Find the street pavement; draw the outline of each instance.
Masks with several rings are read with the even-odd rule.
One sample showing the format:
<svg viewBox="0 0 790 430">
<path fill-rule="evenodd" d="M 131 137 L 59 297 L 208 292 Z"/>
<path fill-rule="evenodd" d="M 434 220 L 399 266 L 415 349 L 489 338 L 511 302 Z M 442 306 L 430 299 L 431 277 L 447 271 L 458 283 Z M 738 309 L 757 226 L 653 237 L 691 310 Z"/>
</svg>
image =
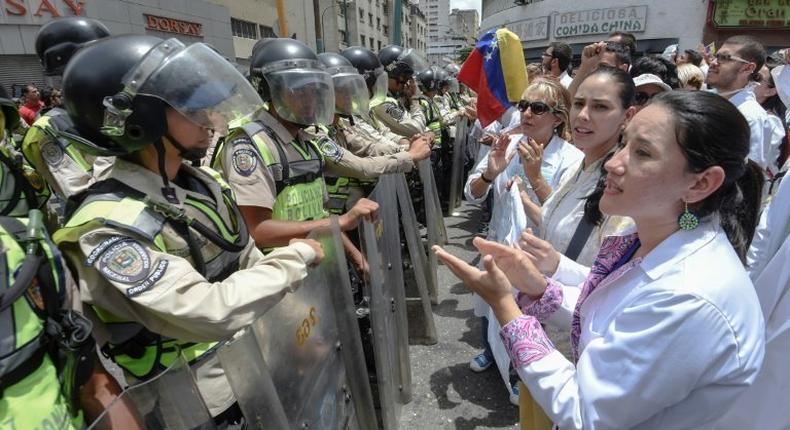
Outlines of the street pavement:
<svg viewBox="0 0 790 430">
<path fill-rule="evenodd" d="M 414 345 L 410 347 L 413 388 L 413 400 L 402 408 L 400 429 L 518 429 L 518 408 L 510 404 L 508 392 L 494 366 L 481 373 L 474 373 L 469 368 L 469 361 L 482 350 L 480 321 L 473 315 L 472 294 L 445 266 L 440 265 L 438 271 L 438 305 L 433 307 L 435 323 L 439 342 L 430 346 Z M 447 250 L 471 263 L 478 256 L 471 244 L 479 225 L 480 210 L 478 206 L 464 203 L 455 211 L 458 216 L 445 218 L 448 237 Z"/>
</svg>

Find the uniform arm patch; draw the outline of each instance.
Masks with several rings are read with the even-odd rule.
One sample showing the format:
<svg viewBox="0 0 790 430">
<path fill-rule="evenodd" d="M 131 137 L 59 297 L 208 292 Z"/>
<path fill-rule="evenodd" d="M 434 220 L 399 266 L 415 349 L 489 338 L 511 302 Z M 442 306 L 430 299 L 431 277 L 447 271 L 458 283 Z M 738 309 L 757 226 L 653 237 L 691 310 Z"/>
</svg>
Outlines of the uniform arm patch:
<svg viewBox="0 0 790 430">
<path fill-rule="evenodd" d="M 115 236 L 104 241 L 91 253 L 85 263 L 98 263 L 98 270 L 106 279 L 125 284 L 135 284 L 146 278 L 151 271 L 151 256 L 149 251 L 136 240 L 126 237 L 119 237 Z"/>
<path fill-rule="evenodd" d="M 328 158 L 335 162 L 339 162 L 343 157 L 343 149 L 333 140 L 328 138 L 324 138 L 319 142 L 318 146 L 323 155 Z"/>
<path fill-rule="evenodd" d="M 404 112 L 398 105 L 394 104 L 390 104 L 386 107 L 385 112 L 394 119 L 398 121 L 402 120 L 405 114 Z"/>
<path fill-rule="evenodd" d="M 127 297 L 135 297 L 150 289 L 163 277 L 169 264 L 168 260 L 160 260 L 149 276 L 136 286 L 127 289 L 126 292 Z"/>
<path fill-rule="evenodd" d="M 241 176 L 248 177 L 254 172 L 258 164 L 258 156 L 256 152 L 252 147 L 253 143 L 246 137 L 240 137 L 230 142 L 231 146 L 235 148 L 231 156 L 231 163 L 235 172 Z"/>
<path fill-rule="evenodd" d="M 63 150 L 57 142 L 47 141 L 40 148 L 41 153 L 42 157 L 46 163 L 50 166 L 56 166 L 60 164 L 63 160 L 65 155 Z"/>
</svg>

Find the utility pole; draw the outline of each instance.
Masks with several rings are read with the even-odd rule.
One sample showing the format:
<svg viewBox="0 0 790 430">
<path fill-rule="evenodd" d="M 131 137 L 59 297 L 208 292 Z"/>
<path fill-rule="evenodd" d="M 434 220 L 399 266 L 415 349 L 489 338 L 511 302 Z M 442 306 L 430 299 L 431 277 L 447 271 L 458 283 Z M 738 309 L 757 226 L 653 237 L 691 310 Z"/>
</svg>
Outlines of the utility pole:
<svg viewBox="0 0 790 430">
<path fill-rule="evenodd" d="M 276 4 L 278 16 L 279 26 L 279 37 L 284 38 L 290 37 L 289 36 L 286 17 L 284 4 L 284 0 L 276 0 Z"/>
<path fill-rule="evenodd" d="M 343 10 L 345 30 L 344 38 L 344 42 L 348 48 L 349 45 L 350 47 L 349 37 L 348 14 L 348 6 L 349 0 L 343 0 Z"/>
<path fill-rule="evenodd" d="M 396 45 L 401 45 L 401 34 L 402 12 L 402 0 L 393 0 L 394 8 L 393 6 L 392 16 L 393 20 L 391 26 L 393 34 L 390 38 L 390 43 Z"/>
<path fill-rule="evenodd" d="M 324 53 L 324 46 L 323 23 L 323 16 L 320 12 L 319 0 L 312 0 L 313 6 L 314 26 L 316 37 L 317 53 Z"/>
</svg>

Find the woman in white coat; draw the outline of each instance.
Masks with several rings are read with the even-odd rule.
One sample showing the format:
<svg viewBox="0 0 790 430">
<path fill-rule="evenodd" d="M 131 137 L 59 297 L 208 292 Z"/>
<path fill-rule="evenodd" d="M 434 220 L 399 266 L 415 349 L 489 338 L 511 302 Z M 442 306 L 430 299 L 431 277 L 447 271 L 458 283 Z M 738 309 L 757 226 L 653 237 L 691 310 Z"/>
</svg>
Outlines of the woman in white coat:
<svg viewBox="0 0 790 430">
<path fill-rule="evenodd" d="M 606 238 L 583 286 L 565 286 L 543 276 L 520 250 L 476 239 L 476 245 L 484 255 L 484 272 L 435 247 L 435 251 L 450 269 L 489 303 L 502 327 L 501 335 L 520 376 L 537 403 L 560 429 L 708 429 L 755 379 L 764 355 L 764 326 L 757 295 L 742 264 L 757 222 L 763 178 L 761 168 L 746 158 L 749 151 L 749 126 L 735 107 L 718 96 L 703 92 L 667 92 L 658 96 L 627 125 L 624 146 L 606 164 L 606 189 L 599 206 L 605 213 L 631 217 L 635 221 L 636 233 Z M 568 360 L 556 351 L 540 325 L 542 321 L 570 326 L 573 360 Z M 581 288 L 577 301 L 569 306 L 562 300 L 566 291 Z M 521 292 L 513 297 L 513 286 Z"/>
<path fill-rule="evenodd" d="M 467 199 L 472 202 L 482 202 L 489 192 L 493 192 L 494 207 L 489 229 L 488 239 L 499 243 L 514 244 L 526 224 L 518 188 L 509 187 L 510 180 L 522 176 L 530 183 L 526 193 L 538 203 L 544 201 L 558 185 L 560 176 L 580 162 L 583 154 L 566 140 L 570 137 L 569 125 L 570 95 L 556 80 L 538 79 L 530 83 L 518 105 L 522 117 L 519 126 L 500 135 L 488 155 L 479 162 L 469 176 L 464 190 Z M 483 371 L 493 364 L 493 355 L 489 346 L 485 344 L 485 351 L 472 359 L 469 366 L 475 371 Z M 503 360 L 497 360 L 504 380 L 508 379 L 509 359 L 501 347 Z M 537 163 L 522 157 L 527 146 L 541 154 Z M 489 310 L 479 299 L 475 307 L 475 314 L 486 318 Z M 484 344 L 490 338 L 486 320 L 484 318 L 483 327 Z M 497 331 L 493 331 L 495 340 Z M 518 396 L 511 396 L 515 401 Z"/>
</svg>

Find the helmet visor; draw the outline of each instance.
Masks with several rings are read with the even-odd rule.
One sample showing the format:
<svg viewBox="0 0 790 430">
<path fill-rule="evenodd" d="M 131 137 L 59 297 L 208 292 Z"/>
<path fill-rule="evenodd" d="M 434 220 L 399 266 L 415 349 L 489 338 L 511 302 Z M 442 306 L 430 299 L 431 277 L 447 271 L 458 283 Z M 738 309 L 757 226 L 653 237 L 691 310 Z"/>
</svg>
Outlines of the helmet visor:
<svg viewBox="0 0 790 430">
<path fill-rule="evenodd" d="M 269 87 L 272 103 L 279 116 L 290 122 L 303 125 L 322 124 L 332 124 L 335 110 L 335 97 L 332 76 L 321 69 L 317 62 L 309 61 L 316 64 L 312 67 L 302 67 L 268 72 L 264 72 L 264 76 Z"/>
<path fill-rule="evenodd" d="M 376 106 L 384 102 L 387 96 L 388 88 L 388 74 L 385 72 L 381 72 L 378 76 L 371 90 L 372 95 L 370 101 L 370 106 Z"/>
<path fill-rule="evenodd" d="M 133 93 L 155 97 L 160 99 L 195 123 L 222 135 L 227 134 L 229 122 L 250 116 L 262 105 L 262 101 L 255 90 L 234 66 L 205 44 L 197 43 L 187 46 L 176 39 L 169 39 L 153 48 L 124 79 L 125 90 Z"/>
<path fill-rule="evenodd" d="M 460 91 L 460 86 L 458 80 L 455 78 L 450 78 L 449 81 L 449 91 L 453 93 L 459 93 Z"/>
<path fill-rule="evenodd" d="M 361 115 L 366 114 L 369 110 L 369 97 L 367 87 L 363 78 L 354 67 L 340 67 L 327 70 L 332 74 L 335 97 L 335 108 L 337 113 L 345 115 Z"/>
<path fill-rule="evenodd" d="M 408 49 L 401 54 L 397 59 L 409 65 L 412 69 L 416 75 L 428 69 L 429 65 L 417 52 L 412 49 Z"/>
</svg>

